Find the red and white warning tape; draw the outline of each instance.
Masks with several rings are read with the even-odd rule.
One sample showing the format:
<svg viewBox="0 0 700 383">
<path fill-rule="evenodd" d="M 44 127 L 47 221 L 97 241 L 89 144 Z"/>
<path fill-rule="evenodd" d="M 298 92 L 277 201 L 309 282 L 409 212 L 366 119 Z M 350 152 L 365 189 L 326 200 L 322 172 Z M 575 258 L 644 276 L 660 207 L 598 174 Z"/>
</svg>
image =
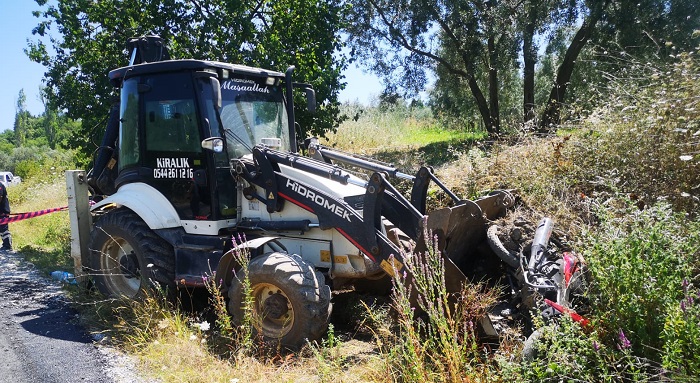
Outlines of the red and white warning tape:
<svg viewBox="0 0 700 383">
<path fill-rule="evenodd" d="M 0 225 L 23 220 L 40 216 L 60 211 L 68 210 L 68 205 L 63 207 L 53 208 L 33 212 L 21 213 L 14 213 L 7 217 L 0 218 Z"/>
</svg>

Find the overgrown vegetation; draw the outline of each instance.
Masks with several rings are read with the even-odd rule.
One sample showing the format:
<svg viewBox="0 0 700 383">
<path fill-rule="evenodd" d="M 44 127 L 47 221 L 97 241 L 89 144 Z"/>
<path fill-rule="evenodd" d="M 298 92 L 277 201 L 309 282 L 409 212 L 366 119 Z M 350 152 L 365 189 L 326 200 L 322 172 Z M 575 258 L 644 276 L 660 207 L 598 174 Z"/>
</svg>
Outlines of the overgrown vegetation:
<svg viewBox="0 0 700 383">
<path fill-rule="evenodd" d="M 497 292 L 488 290 L 480 284 L 469 284 L 464 286 L 456 298 L 446 290 L 444 259 L 440 256 L 436 240 L 432 238 L 432 233 L 424 232 L 428 249 L 423 253 L 403 254 L 406 272 L 402 274 L 394 269 L 392 307 L 395 312 L 398 331 L 395 337 L 391 338 L 391 346 L 386 350 L 388 367 L 391 373 L 391 381 L 424 382 L 440 381 L 461 382 L 464 376 L 477 375 L 487 370 L 483 365 L 485 359 L 484 352 L 479 346 L 476 334 L 479 320 L 496 300 Z"/>
<path fill-rule="evenodd" d="M 672 212 L 666 204 L 660 204 L 641 211 L 631 203 L 627 208 L 602 217 L 603 222 L 594 235 L 586 235 L 584 254 L 589 261 L 594 282 L 591 293 L 592 307 L 595 312 L 605 313 L 596 327 L 607 344 L 616 344 L 623 333 L 629 342 L 627 346 L 620 345 L 634 355 L 652 362 L 673 373 L 698 373 L 675 368 L 685 360 L 696 365 L 699 360 L 697 355 L 689 353 L 685 347 L 700 347 L 699 339 L 687 340 L 685 334 L 672 329 L 686 317 L 673 319 L 682 306 L 693 307 L 693 302 L 687 299 L 689 292 L 698 290 L 689 286 L 697 273 L 698 259 L 700 255 L 700 225 Z M 623 213 L 626 219 L 614 218 L 615 213 Z"/>
<path fill-rule="evenodd" d="M 648 73 L 649 77 L 635 77 L 636 81 L 618 78 L 610 82 L 614 103 L 602 105 L 586 124 L 545 142 L 534 141 L 507 152 L 491 152 L 493 164 L 520 164 L 516 166 L 498 166 L 491 173 L 492 181 L 505 182 L 516 180 L 531 202 L 544 212 L 552 212 L 570 233 L 578 233 L 576 245 L 588 261 L 593 281 L 589 295 L 594 320 L 593 331 L 585 332 L 575 326 L 564 326 L 546 333 L 541 357 L 549 363 L 523 363 L 516 376 L 529 381 L 545 381 L 575 378 L 591 381 L 640 381 L 657 380 L 692 381 L 697 374 L 697 355 L 690 352 L 699 346 L 698 339 L 687 336 L 697 331 L 697 310 L 695 300 L 699 282 L 697 278 L 700 255 L 700 228 L 697 223 L 698 205 L 697 171 L 700 130 L 696 117 L 699 96 L 696 84 L 700 70 L 699 62 L 693 54 L 677 55 L 675 64 L 662 70 L 641 62 L 634 73 Z"/>
<path fill-rule="evenodd" d="M 500 1 L 480 1 L 448 0 L 443 2 L 360 0 L 353 3 L 348 27 L 349 41 L 362 66 L 371 70 L 383 79 L 388 94 L 403 92 L 413 97 L 421 90 L 429 90 L 434 113 L 441 121 L 463 127 L 473 125 L 480 119 L 482 128 L 496 134 L 513 130 L 517 126 L 546 132 L 558 126 L 574 98 L 584 100 L 593 95 L 588 90 L 610 80 L 597 75 L 602 69 L 616 74 L 630 67 L 628 60 L 612 61 L 608 52 L 619 51 L 636 55 L 655 62 L 667 62 L 667 57 L 677 49 L 688 50 L 696 47 L 697 39 L 692 32 L 700 27 L 691 1 L 684 0 L 664 1 L 552 1 L 548 0 Z M 425 89 L 432 78 L 431 89 Z"/>
<path fill-rule="evenodd" d="M 327 135 L 326 144 L 341 150 L 350 151 L 357 154 L 374 155 L 379 156 L 388 150 L 407 152 L 419 150 L 433 144 L 463 143 L 485 138 L 485 132 L 464 130 L 445 130 L 432 116 L 429 108 L 421 105 L 406 104 L 403 100 L 398 100 L 392 103 L 381 103 L 377 106 L 365 106 L 354 103 L 344 105 L 343 112 L 348 118 L 339 131 Z"/>
<path fill-rule="evenodd" d="M 597 109 L 583 126 L 571 134 L 580 136 L 562 149 L 560 158 L 561 170 L 572 180 L 582 180 L 578 184 L 581 191 L 602 200 L 612 195 L 623 194 L 636 201 L 640 207 L 662 200 L 669 201 L 676 210 L 695 215 L 700 211 L 700 162 L 697 157 L 700 152 L 700 96 L 697 85 L 700 80 L 700 65 L 696 51 L 674 55 L 675 59 L 670 65 L 659 66 L 646 62 L 640 62 L 626 55 L 625 59 L 634 63 L 629 70 L 615 76 L 609 75 L 607 86 L 599 90 L 598 97 L 607 95 L 609 102 Z M 635 85 L 630 89 L 631 81 Z"/>
<path fill-rule="evenodd" d="M 280 380 L 409 382 L 456 381 L 694 381 L 700 372 L 700 279 L 700 224 L 697 219 L 700 199 L 700 126 L 698 122 L 700 63 L 694 53 L 676 55 L 673 66 L 658 68 L 639 62 L 640 78 L 611 79 L 605 91 L 614 94 L 582 123 L 569 126 L 555 137 L 537 138 L 521 134 L 491 144 L 467 133 L 437 134 L 439 125 L 420 107 L 379 111 L 369 107 L 361 114 L 357 106 L 347 106 L 350 118 L 328 142 L 346 150 L 368 154 L 402 153 L 391 161 L 411 171 L 421 163 L 435 164 L 440 177 L 462 197 L 471 198 L 496 188 L 515 188 L 530 208 L 555 219 L 556 227 L 587 260 L 592 279 L 588 296 L 592 325 L 586 328 L 565 319 L 556 326 L 542 326 L 536 361 L 520 359 L 521 338 L 508 339 L 497 351 L 485 352 L 469 325 L 490 300 L 477 285 L 468 286 L 460 306 L 448 301 L 441 289 L 439 257 L 430 252 L 407 257 L 420 272 L 413 284 L 398 284 L 391 306 L 359 300 L 352 308 L 356 322 L 344 315 L 344 323 L 335 322 L 323 341 L 294 353 L 259 353 L 255 339 L 226 320 L 224 300 L 215 294 L 211 312 L 191 314 L 154 297 L 141 302 L 96 301 L 94 297 L 82 296 L 85 318 L 93 318 L 90 325 L 117 345 L 139 357 L 144 373 L 166 381 L 215 382 Z M 17 245 L 31 260 L 47 271 L 71 265 L 67 250 L 68 226 L 65 212 L 10 225 Z M 14 211 L 30 211 L 64 204 L 63 182 L 58 176 L 45 185 L 34 175 L 21 185 L 9 189 Z M 417 306 L 410 301 L 411 293 L 421 291 L 428 297 Z M 443 144 L 442 140 L 452 140 L 432 157 L 424 148 Z M 409 143 L 403 137 L 427 137 L 425 141 Z M 419 306 L 424 315 L 415 315 L 414 308 Z M 433 204 L 445 203 L 435 197 Z"/>
</svg>

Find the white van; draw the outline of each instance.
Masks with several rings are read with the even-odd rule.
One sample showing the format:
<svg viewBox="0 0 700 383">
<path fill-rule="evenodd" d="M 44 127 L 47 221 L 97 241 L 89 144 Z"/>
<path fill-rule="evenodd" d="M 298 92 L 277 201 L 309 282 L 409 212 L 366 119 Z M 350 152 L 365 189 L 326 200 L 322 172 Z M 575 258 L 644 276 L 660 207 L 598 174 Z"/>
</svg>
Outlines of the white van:
<svg viewBox="0 0 700 383">
<path fill-rule="evenodd" d="M 17 176 L 15 176 L 10 172 L 0 172 L 0 182 L 6 187 L 13 185 L 15 185 L 21 183 L 21 177 Z"/>
</svg>

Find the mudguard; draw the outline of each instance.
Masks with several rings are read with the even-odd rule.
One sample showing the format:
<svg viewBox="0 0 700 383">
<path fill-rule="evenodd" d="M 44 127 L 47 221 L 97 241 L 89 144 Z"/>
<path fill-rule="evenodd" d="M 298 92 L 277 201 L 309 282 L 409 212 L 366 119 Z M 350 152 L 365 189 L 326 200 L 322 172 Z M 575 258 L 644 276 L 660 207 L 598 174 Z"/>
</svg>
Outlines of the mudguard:
<svg viewBox="0 0 700 383">
<path fill-rule="evenodd" d="M 116 193 L 102 200 L 91 208 L 91 212 L 97 212 L 101 210 L 108 210 L 113 207 L 117 207 L 124 206 L 133 211 L 143 219 L 150 229 L 154 230 L 167 228 L 180 227 L 182 226 L 180 219 L 176 211 L 170 202 L 156 189 L 144 183 L 131 183 L 121 186 Z"/>
<path fill-rule="evenodd" d="M 215 273 L 216 283 L 223 292 L 228 291 L 232 279 L 236 271 L 240 266 L 236 258 L 236 251 L 248 251 L 251 259 L 262 254 L 265 246 L 267 245 L 274 251 L 278 251 L 287 252 L 286 248 L 278 241 L 278 237 L 259 237 L 236 245 L 233 249 L 224 254 L 220 260 Z"/>
</svg>

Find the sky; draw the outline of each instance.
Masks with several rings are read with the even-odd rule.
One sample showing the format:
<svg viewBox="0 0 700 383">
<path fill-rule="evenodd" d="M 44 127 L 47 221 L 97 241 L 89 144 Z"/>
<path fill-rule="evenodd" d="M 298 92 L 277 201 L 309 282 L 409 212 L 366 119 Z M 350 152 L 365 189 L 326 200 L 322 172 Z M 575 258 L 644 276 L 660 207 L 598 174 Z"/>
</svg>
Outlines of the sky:
<svg viewBox="0 0 700 383">
<path fill-rule="evenodd" d="M 0 0 L 1 5 L 0 16 L 0 35 L 3 39 L 0 43 L 0 50 L 2 57 L 0 61 L 0 131 L 13 128 L 17 101 L 20 90 L 24 88 L 27 109 L 31 114 L 36 115 L 43 112 L 43 105 L 39 99 L 39 90 L 44 71 L 44 67 L 37 63 L 32 62 L 23 51 L 27 44 L 27 39 L 32 37 L 31 31 L 37 23 L 37 19 L 30 13 L 34 10 L 39 10 L 38 5 L 32 0 Z"/>
<path fill-rule="evenodd" d="M 32 62 L 23 51 L 27 46 L 27 41 L 36 39 L 30 32 L 38 23 L 39 19 L 32 16 L 32 11 L 42 9 L 32 0 L 0 0 L 0 35 L 2 39 L 0 43 L 0 50 L 2 58 L 0 62 L 0 132 L 13 128 L 19 91 L 23 89 L 26 96 L 26 109 L 33 115 L 43 114 L 44 108 L 39 98 L 39 90 L 42 85 L 42 80 L 45 69 L 42 65 Z M 344 73 L 347 84 L 346 89 L 340 93 L 340 102 L 358 102 L 367 104 L 381 92 L 382 86 L 376 76 L 368 74 L 353 64 Z"/>
</svg>

